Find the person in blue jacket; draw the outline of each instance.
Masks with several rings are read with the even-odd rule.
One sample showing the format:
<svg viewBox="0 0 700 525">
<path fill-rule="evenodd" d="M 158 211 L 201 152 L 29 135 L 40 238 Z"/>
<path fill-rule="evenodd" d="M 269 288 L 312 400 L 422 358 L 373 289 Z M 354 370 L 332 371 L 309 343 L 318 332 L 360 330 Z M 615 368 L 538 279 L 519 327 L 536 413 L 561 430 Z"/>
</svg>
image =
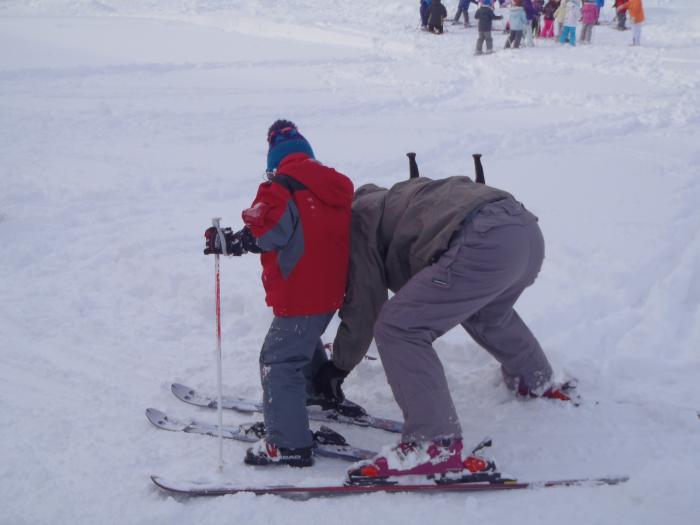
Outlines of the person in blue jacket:
<svg viewBox="0 0 700 525">
<path fill-rule="evenodd" d="M 420 9 L 421 25 L 422 29 L 427 30 L 428 22 L 432 0 L 420 0 Z"/>
<path fill-rule="evenodd" d="M 469 15 L 468 11 L 471 3 L 478 4 L 478 2 L 474 0 L 460 0 L 458 6 L 456 14 L 452 22 L 453 26 L 459 23 L 459 19 L 462 13 L 464 14 L 464 27 L 470 27 L 469 19 Z"/>
<path fill-rule="evenodd" d="M 533 25 L 535 17 L 535 9 L 532 0 L 522 0 L 522 6 L 526 16 L 527 22 L 523 29 L 523 35 L 525 39 L 527 47 L 534 47 L 534 40 L 533 36 L 534 32 Z"/>
</svg>

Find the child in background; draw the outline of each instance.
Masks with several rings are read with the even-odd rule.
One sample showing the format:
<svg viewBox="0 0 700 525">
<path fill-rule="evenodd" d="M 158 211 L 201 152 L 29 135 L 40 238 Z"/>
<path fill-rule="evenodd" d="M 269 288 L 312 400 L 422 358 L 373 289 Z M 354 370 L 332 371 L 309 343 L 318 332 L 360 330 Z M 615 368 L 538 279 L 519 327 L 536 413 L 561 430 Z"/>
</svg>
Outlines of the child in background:
<svg viewBox="0 0 700 525">
<path fill-rule="evenodd" d="M 598 20 L 599 9 L 595 0 L 585 0 L 582 11 L 582 21 L 581 42 L 589 44 L 591 43 L 592 31 Z"/>
<path fill-rule="evenodd" d="M 477 41 L 475 54 L 479 55 L 483 54 L 483 43 L 486 42 L 487 50 L 487 54 L 492 53 L 493 41 L 491 33 L 492 29 L 492 21 L 502 19 L 502 16 L 495 15 L 492 5 L 492 0 L 482 0 L 482 4 L 477 10 L 474 16 L 478 23 L 478 29 L 479 35 Z"/>
<path fill-rule="evenodd" d="M 544 24 L 542 29 L 540 33 L 540 37 L 545 38 L 554 38 L 554 29 L 555 13 L 559 6 L 560 0 L 548 0 L 546 4 L 543 9 L 543 14 Z"/>
<path fill-rule="evenodd" d="M 559 39 L 562 33 L 563 27 L 566 11 L 566 5 L 569 0 L 560 0 L 559 6 L 555 12 L 556 32 L 556 38 Z"/>
<path fill-rule="evenodd" d="M 641 43 L 641 24 L 645 21 L 645 17 L 642 0 L 629 0 L 620 7 L 628 10 L 632 25 L 633 39 L 632 46 L 639 46 Z"/>
<path fill-rule="evenodd" d="M 443 21 L 447 16 L 447 11 L 445 7 L 441 2 L 441 0 L 431 0 L 429 11 L 428 26 L 428 31 L 432 33 L 439 34 L 443 34 Z"/>
<path fill-rule="evenodd" d="M 598 8 L 598 19 L 600 16 L 600 14 L 605 4 L 605 0 L 596 0 L 596 4 Z M 599 20 L 595 23 L 598 24 L 599 24 Z"/>
<path fill-rule="evenodd" d="M 529 47 L 534 47 L 533 32 L 533 28 L 535 17 L 535 11 L 532 0 L 522 0 L 522 6 L 526 16 L 526 23 L 523 29 L 523 35 L 525 39 L 525 44 Z"/>
<path fill-rule="evenodd" d="M 559 41 L 562 45 L 568 40 L 571 46 L 575 46 L 576 42 L 576 31 L 578 22 L 581 16 L 581 0 L 567 0 L 565 4 L 560 9 L 563 7 L 564 11 L 563 28 Z"/>
<path fill-rule="evenodd" d="M 627 0 L 615 0 L 614 8 L 615 8 L 617 20 L 617 30 L 623 31 L 627 29 L 626 24 L 627 12 L 627 8 L 622 6 L 627 3 Z"/>
<path fill-rule="evenodd" d="M 421 28 L 427 31 L 428 27 L 428 21 L 430 10 L 431 0 L 420 0 L 420 6 L 419 10 L 421 19 Z"/>
<path fill-rule="evenodd" d="M 459 0 L 459 2 L 456 14 L 452 22 L 453 25 L 457 25 L 459 23 L 459 19 L 462 13 L 464 14 L 464 27 L 470 27 L 468 11 L 471 3 L 479 4 L 474 0 Z"/>
<path fill-rule="evenodd" d="M 511 0 L 502 0 L 499 2 L 501 10 L 502 9 L 509 9 L 509 8 L 511 4 Z M 503 33 L 508 34 L 509 34 L 510 30 L 510 25 L 508 20 L 506 18 L 506 23 L 504 28 Z"/>
<path fill-rule="evenodd" d="M 508 49 L 512 46 L 519 49 L 522 38 L 524 29 L 528 22 L 525 11 L 522 6 L 522 0 L 512 0 L 510 9 L 509 10 L 509 16 L 510 32 L 504 48 Z"/>
<path fill-rule="evenodd" d="M 541 17 L 543 10 L 545 2 L 544 0 L 533 0 L 532 2 L 534 11 L 533 26 L 533 32 L 536 37 L 540 37 L 541 27 Z"/>
</svg>

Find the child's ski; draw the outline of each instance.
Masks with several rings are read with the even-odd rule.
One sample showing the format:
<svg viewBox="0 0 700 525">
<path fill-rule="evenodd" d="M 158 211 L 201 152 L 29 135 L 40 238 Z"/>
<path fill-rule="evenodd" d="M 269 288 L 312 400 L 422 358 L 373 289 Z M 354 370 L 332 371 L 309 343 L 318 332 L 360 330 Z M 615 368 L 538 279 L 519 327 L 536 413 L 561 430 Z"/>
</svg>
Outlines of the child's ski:
<svg viewBox="0 0 700 525">
<path fill-rule="evenodd" d="M 391 432 L 401 433 L 403 425 L 400 421 L 374 417 L 368 414 L 358 405 L 346 399 L 342 404 L 320 406 L 314 405 L 308 407 L 309 419 L 314 421 L 342 423 L 381 429 Z M 194 389 L 179 383 L 174 383 L 171 387 L 172 392 L 177 398 L 192 405 L 214 409 L 218 407 L 217 398 L 199 392 Z M 243 398 L 224 396 L 223 401 L 223 408 L 245 413 L 262 412 L 262 403 L 257 401 Z"/>
<path fill-rule="evenodd" d="M 319 456 L 352 461 L 357 461 L 373 457 L 376 452 L 354 447 L 348 444 L 343 436 L 327 427 L 321 426 L 319 430 L 314 432 L 314 453 Z M 164 430 L 184 432 L 218 437 L 219 433 L 218 425 L 197 421 L 191 419 L 183 420 L 172 417 L 161 411 L 153 408 L 147 408 L 146 417 L 156 427 Z M 224 438 L 247 442 L 254 442 L 264 437 L 265 433 L 264 423 L 260 422 L 236 426 L 222 426 L 222 433 Z"/>
</svg>

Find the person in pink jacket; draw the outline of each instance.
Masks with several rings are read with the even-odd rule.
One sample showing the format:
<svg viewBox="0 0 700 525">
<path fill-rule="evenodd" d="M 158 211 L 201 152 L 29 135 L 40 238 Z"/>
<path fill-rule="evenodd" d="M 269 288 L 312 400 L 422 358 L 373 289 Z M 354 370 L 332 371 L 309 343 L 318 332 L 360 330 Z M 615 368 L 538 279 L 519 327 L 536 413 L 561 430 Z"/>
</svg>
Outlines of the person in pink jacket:
<svg viewBox="0 0 700 525">
<path fill-rule="evenodd" d="M 580 40 L 582 44 L 591 44 L 592 32 L 598 20 L 599 10 L 596 0 L 586 0 L 582 8 L 582 31 Z"/>
</svg>

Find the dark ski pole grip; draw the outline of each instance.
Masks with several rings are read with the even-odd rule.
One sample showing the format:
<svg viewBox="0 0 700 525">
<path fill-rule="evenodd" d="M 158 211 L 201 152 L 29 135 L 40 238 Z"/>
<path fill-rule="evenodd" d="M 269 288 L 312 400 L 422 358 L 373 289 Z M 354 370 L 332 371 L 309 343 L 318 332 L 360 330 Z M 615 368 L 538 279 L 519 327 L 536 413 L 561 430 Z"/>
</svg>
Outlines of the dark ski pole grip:
<svg viewBox="0 0 700 525">
<path fill-rule="evenodd" d="M 419 172 L 417 164 L 415 159 L 416 157 L 416 152 L 410 152 L 405 155 L 409 158 L 409 178 L 411 179 L 419 177 Z"/>
<path fill-rule="evenodd" d="M 481 184 L 485 184 L 485 179 L 483 167 L 481 162 L 481 158 L 482 154 L 473 154 L 474 161 L 475 167 L 476 178 L 476 182 Z"/>
<path fill-rule="evenodd" d="M 228 255 L 226 241 L 224 234 L 221 228 L 220 223 L 221 218 L 212 218 L 212 224 L 217 230 L 217 234 L 219 238 L 220 243 L 222 252 L 222 255 Z"/>
</svg>

